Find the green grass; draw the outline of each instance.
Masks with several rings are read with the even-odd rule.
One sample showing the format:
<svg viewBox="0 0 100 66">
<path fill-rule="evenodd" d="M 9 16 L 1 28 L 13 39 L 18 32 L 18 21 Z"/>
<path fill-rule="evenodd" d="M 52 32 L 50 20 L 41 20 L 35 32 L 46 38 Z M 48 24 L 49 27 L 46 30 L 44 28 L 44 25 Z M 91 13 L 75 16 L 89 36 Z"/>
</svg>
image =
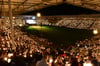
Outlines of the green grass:
<svg viewBox="0 0 100 66">
<path fill-rule="evenodd" d="M 74 29 L 62 27 L 50 26 L 23 26 L 22 29 L 23 30 L 27 32 L 28 33 L 36 35 L 40 37 L 42 37 L 48 39 L 48 40 L 53 42 L 55 44 L 69 44 L 67 43 L 72 44 L 73 44 L 77 41 L 86 39 L 87 38 L 91 38 L 93 35 L 91 30 L 81 29 Z"/>
</svg>

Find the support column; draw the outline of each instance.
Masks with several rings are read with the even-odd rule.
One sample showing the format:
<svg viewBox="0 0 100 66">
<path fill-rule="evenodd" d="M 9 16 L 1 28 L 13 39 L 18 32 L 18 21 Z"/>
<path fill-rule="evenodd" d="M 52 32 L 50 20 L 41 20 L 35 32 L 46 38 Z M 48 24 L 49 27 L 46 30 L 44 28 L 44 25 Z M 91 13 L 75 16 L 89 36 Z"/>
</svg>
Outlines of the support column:
<svg viewBox="0 0 100 66">
<path fill-rule="evenodd" d="M 9 13 L 9 17 L 11 28 L 11 35 L 12 45 L 12 49 L 16 49 L 14 41 L 14 29 L 13 22 L 12 13 L 11 0 L 8 0 Z"/>
</svg>

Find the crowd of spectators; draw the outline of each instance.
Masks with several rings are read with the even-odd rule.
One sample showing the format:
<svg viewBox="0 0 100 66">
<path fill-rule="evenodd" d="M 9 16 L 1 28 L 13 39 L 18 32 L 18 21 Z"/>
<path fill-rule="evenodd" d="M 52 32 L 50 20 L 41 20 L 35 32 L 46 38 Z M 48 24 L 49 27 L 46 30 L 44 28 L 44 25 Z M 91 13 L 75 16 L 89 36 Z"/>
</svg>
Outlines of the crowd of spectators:
<svg viewBox="0 0 100 66">
<path fill-rule="evenodd" d="M 73 28 L 86 29 L 91 29 L 99 27 L 100 24 L 99 19 L 95 18 L 63 18 L 62 20 L 56 23 L 56 26 L 63 26 Z"/>
<path fill-rule="evenodd" d="M 98 28 L 100 25 L 100 21 L 99 23 L 100 19 L 97 17 L 86 17 L 88 18 L 84 17 L 47 17 L 49 18 L 45 17 L 43 17 L 37 21 L 39 23 L 37 24 L 47 25 L 60 26 L 62 26 L 72 28 L 85 29 L 89 29 Z M 56 20 L 51 20 L 51 21 L 50 23 L 49 19 L 54 19 L 52 18 L 56 18 Z M 46 18 L 47 18 L 47 19 L 46 20 Z M 57 21 L 57 19 L 58 19 L 58 20 Z M 53 22 L 54 22 L 54 23 L 53 24 Z"/>
<path fill-rule="evenodd" d="M 11 29 L 7 28 L 8 27 L 4 27 L 2 28 L 4 29 L 0 28 L 0 66 L 33 66 L 37 65 L 35 66 L 40 66 L 39 63 L 40 63 L 39 61 L 43 62 L 42 61 L 43 59 L 44 64 L 46 64 L 48 66 L 100 66 L 100 37 L 99 35 L 95 35 L 97 36 L 90 38 L 92 39 L 86 39 L 82 41 L 77 41 L 73 47 L 73 45 L 67 46 L 66 46 L 67 48 L 66 49 L 62 47 L 58 46 L 60 47 L 55 48 L 53 47 L 53 43 L 48 41 L 47 39 L 42 38 L 38 37 L 35 35 L 27 35 L 27 33 L 25 32 L 23 32 L 19 29 L 22 27 L 16 27 L 14 28 L 14 32 L 13 39 L 10 37 L 12 37 L 11 33 Z"/>
</svg>

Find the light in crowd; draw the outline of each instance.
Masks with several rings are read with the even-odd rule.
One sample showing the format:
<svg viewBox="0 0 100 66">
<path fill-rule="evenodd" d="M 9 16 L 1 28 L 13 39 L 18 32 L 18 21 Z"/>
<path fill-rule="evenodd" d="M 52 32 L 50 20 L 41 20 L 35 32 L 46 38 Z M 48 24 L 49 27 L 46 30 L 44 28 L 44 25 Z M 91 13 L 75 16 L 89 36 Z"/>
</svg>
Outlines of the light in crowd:
<svg viewBox="0 0 100 66">
<path fill-rule="evenodd" d="M 78 47 L 81 45 L 77 44 Z"/>
<path fill-rule="evenodd" d="M 66 61 L 66 65 L 67 64 L 70 62 Z"/>
<path fill-rule="evenodd" d="M 41 17 L 41 13 L 37 13 L 37 17 Z"/>
<path fill-rule="evenodd" d="M 12 57 L 13 55 L 13 53 L 8 53 L 8 57 Z"/>
<path fill-rule="evenodd" d="M 19 55 L 22 55 L 20 52 Z"/>
<path fill-rule="evenodd" d="M 94 29 L 93 32 L 93 34 L 96 34 L 94 35 L 98 34 L 98 30 L 96 29 Z"/>
<path fill-rule="evenodd" d="M 7 61 L 9 59 L 6 57 L 4 57 L 4 60 Z"/>
<path fill-rule="evenodd" d="M 29 56 L 32 57 L 32 54 Z"/>
<path fill-rule="evenodd" d="M 56 63 L 57 63 L 57 59 L 53 62 Z"/>
<path fill-rule="evenodd" d="M 93 66 L 92 63 L 83 63 L 83 66 Z"/>
<path fill-rule="evenodd" d="M 20 27 L 24 25 L 20 24 L 19 24 Z"/>
<path fill-rule="evenodd" d="M 15 17 L 12 18 L 15 19 Z"/>
<path fill-rule="evenodd" d="M 53 59 L 51 57 L 49 60 L 49 63 L 52 63 L 53 61 Z"/>
<path fill-rule="evenodd" d="M 63 56 L 62 59 L 63 60 L 64 60 Z"/>
<path fill-rule="evenodd" d="M 71 66 L 71 65 L 67 60 L 65 66 Z"/>
<path fill-rule="evenodd" d="M 10 63 L 11 61 L 11 59 L 8 59 L 7 62 Z"/>
<path fill-rule="evenodd" d="M 7 48 L 3 48 L 3 50 L 7 50 Z"/>
<path fill-rule="evenodd" d="M 25 58 L 28 56 L 24 55 Z"/>
</svg>

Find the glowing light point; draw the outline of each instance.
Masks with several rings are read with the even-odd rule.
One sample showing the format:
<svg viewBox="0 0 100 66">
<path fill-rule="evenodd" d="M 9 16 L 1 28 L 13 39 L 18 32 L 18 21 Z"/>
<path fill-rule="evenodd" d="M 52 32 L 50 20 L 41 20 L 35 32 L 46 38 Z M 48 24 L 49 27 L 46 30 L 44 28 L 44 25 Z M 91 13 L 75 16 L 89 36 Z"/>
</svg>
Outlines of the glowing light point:
<svg viewBox="0 0 100 66">
<path fill-rule="evenodd" d="M 32 55 L 29 56 L 32 57 Z"/>
<path fill-rule="evenodd" d="M 49 63 L 52 63 L 53 61 L 52 57 L 51 59 L 50 57 Z"/>
<path fill-rule="evenodd" d="M 8 53 L 8 57 L 12 57 L 13 55 L 13 53 Z"/>
<path fill-rule="evenodd" d="M 24 55 L 25 58 L 28 56 Z"/>
<path fill-rule="evenodd" d="M 41 17 L 41 13 L 37 13 L 37 17 Z"/>
<path fill-rule="evenodd" d="M 10 63 L 11 61 L 11 59 L 7 59 L 9 60 L 6 62 Z"/>
<path fill-rule="evenodd" d="M 83 66 L 94 66 L 90 63 L 83 63 Z"/>
<path fill-rule="evenodd" d="M 9 59 L 6 57 L 4 57 L 4 60 L 7 61 Z"/>
<path fill-rule="evenodd" d="M 24 25 L 20 24 L 19 24 L 20 27 Z"/>
<path fill-rule="evenodd" d="M 93 34 L 96 34 L 94 35 L 98 34 L 98 30 L 96 29 L 94 29 L 93 32 Z"/>
</svg>

